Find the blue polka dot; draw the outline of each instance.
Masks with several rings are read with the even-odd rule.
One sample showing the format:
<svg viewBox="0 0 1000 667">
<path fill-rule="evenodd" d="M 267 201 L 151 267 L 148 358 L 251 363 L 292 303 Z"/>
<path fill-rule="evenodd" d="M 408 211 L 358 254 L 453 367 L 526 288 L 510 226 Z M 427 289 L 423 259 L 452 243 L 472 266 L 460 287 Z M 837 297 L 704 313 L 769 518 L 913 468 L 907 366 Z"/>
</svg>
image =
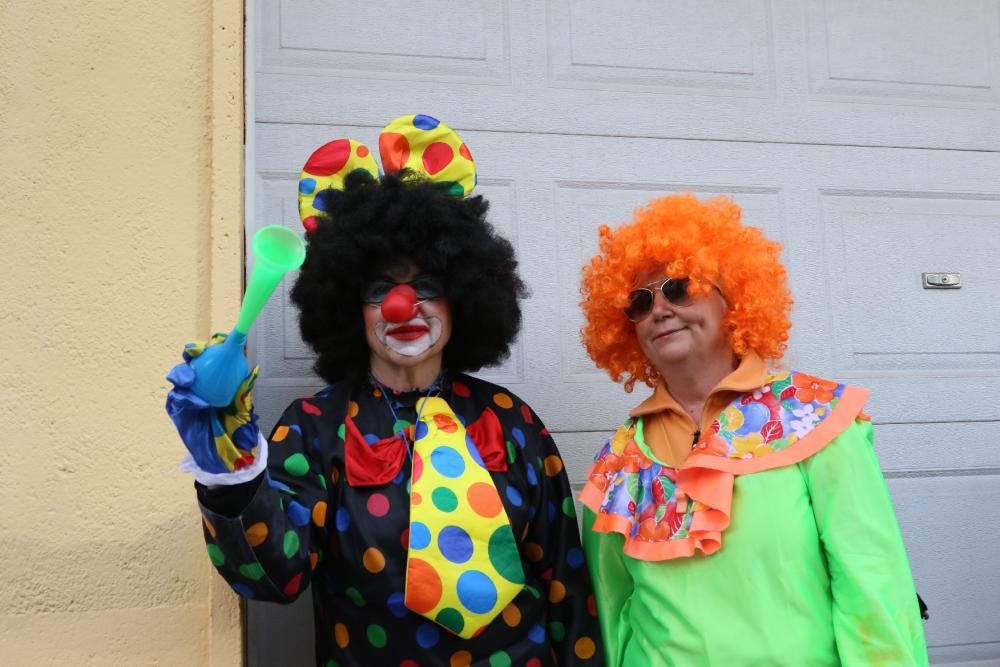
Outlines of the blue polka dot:
<svg viewBox="0 0 1000 667">
<path fill-rule="evenodd" d="M 511 431 L 513 437 L 519 446 L 522 450 L 525 446 L 525 440 L 523 432 L 519 428 L 515 427 Z"/>
<path fill-rule="evenodd" d="M 299 192 L 302 194 L 312 194 L 315 190 L 317 184 L 315 179 L 306 177 L 308 178 L 302 178 L 299 182 Z"/>
<path fill-rule="evenodd" d="M 477 447 L 470 435 L 466 435 L 466 442 L 468 451 L 472 459 L 481 467 L 486 468 Z"/>
<path fill-rule="evenodd" d="M 457 594 L 462 605 L 471 612 L 479 614 L 484 614 L 490 611 L 496 603 L 497 593 L 495 586 L 488 576 L 478 570 L 470 570 L 461 574 L 457 582 Z"/>
<path fill-rule="evenodd" d="M 516 506 L 520 507 L 523 501 L 521 494 L 512 486 L 508 486 L 506 490 L 506 495 L 510 502 Z"/>
<path fill-rule="evenodd" d="M 459 453 L 453 448 L 446 446 L 439 446 L 431 453 L 430 462 L 434 469 L 440 474 L 446 477 L 453 478 L 459 477 L 465 471 L 465 464 L 463 459 Z"/>
<path fill-rule="evenodd" d="M 535 505 L 530 505 L 527 510 L 527 514 L 529 521 L 534 520 L 537 513 L 537 509 Z"/>
<path fill-rule="evenodd" d="M 245 584 L 241 584 L 231 584 L 232 590 L 242 597 L 249 599 L 254 599 L 254 594 L 251 588 Z"/>
<path fill-rule="evenodd" d="M 529 640 L 537 644 L 545 644 L 545 630 L 540 624 L 536 624 L 531 627 L 528 633 Z"/>
<path fill-rule="evenodd" d="M 380 439 L 376 434 L 368 433 L 363 436 L 366 441 L 369 445 L 373 444 L 379 441 Z"/>
<path fill-rule="evenodd" d="M 272 479 L 268 474 L 267 479 L 268 485 L 273 488 L 283 491 L 287 493 L 293 493 L 290 487 L 279 481 Z"/>
<path fill-rule="evenodd" d="M 550 502 L 547 505 L 547 511 L 548 519 L 551 521 L 555 519 L 557 513 L 557 509 L 554 503 Z"/>
<path fill-rule="evenodd" d="M 419 440 L 427 436 L 428 430 L 427 424 L 421 421 L 417 423 L 415 430 L 415 439 Z"/>
<path fill-rule="evenodd" d="M 387 605 L 391 613 L 398 618 L 403 618 L 407 613 L 407 609 L 405 606 L 405 598 L 403 593 L 398 592 L 391 594 L 387 600 Z"/>
<path fill-rule="evenodd" d="M 584 554 L 579 548 L 572 548 L 567 553 L 566 559 L 569 565 L 573 568 L 580 568 L 584 563 Z"/>
<path fill-rule="evenodd" d="M 431 540 L 431 534 L 426 525 L 420 522 L 412 522 L 410 528 L 410 547 L 414 549 L 422 549 L 428 546 Z"/>
<path fill-rule="evenodd" d="M 302 433 L 300 425 L 296 424 L 289 425 L 289 429 L 295 432 L 301 437 Z"/>
<path fill-rule="evenodd" d="M 473 551 L 473 544 L 471 539 L 467 532 L 461 528 L 456 526 L 447 526 L 439 533 L 438 540 L 438 546 L 442 554 L 446 558 L 451 562 L 456 563 L 465 563 L 471 558 Z"/>
<path fill-rule="evenodd" d="M 401 471 L 397 475 L 391 482 L 396 485 L 401 484 L 405 476 L 406 471 L 401 469 Z"/>
<path fill-rule="evenodd" d="M 302 527 L 306 525 L 310 522 L 311 516 L 310 510 L 301 504 L 293 500 L 289 504 L 286 511 L 292 524 L 297 527 Z"/>
<path fill-rule="evenodd" d="M 321 211 L 326 211 L 326 204 L 322 192 L 313 198 L 312 205 L 316 210 Z"/>
<path fill-rule="evenodd" d="M 529 465 L 525 469 L 527 479 L 530 485 L 535 486 L 538 481 L 537 474 L 533 466 Z"/>
<path fill-rule="evenodd" d="M 348 510 L 342 507 L 337 510 L 336 517 L 336 529 L 340 532 L 346 532 L 350 524 L 350 516 Z"/>
<path fill-rule="evenodd" d="M 428 623 L 420 626 L 416 632 L 416 640 L 419 646 L 425 649 L 433 648 L 438 642 L 440 638 L 440 633 L 437 626 Z"/>
<path fill-rule="evenodd" d="M 419 114 L 414 117 L 413 122 L 414 127 L 424 130 L 431 130 L 437 127 L 441 123 L 437 119 L 427 115 Z"/>
</svg>

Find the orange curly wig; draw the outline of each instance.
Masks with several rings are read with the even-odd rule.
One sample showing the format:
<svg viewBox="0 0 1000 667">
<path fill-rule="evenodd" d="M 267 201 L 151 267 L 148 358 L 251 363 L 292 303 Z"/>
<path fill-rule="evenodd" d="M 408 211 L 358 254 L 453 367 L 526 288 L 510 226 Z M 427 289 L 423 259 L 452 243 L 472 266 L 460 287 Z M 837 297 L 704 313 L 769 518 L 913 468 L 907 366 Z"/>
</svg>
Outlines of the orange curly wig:
<svg viewBox="0 0 1000 667">
<path fill-rule="evenodd" d="M 636 338 L 633 324 L 623 312 L 638 275 L 648 271 L 663 271 L 669 277 L 688 277 L 692 294 L 706 294 L 717 285 L 729 305 L 723 324 L 731 347 L 738 357 L 752 350 L 764 359 L 779 360 L 785 351 L 791 325 L 789 314 L 793 302 L 787 284 L 787 272 L 779 259 L 781 244 L 767 239 L 759 229 L 741 225 L 741 208 L 730 199 L 721 197 L 702 202 L 691 194 L 677 194 L 658 199 L 636 210 L 632 222 L 612 231 L 607 225 L 600 226 L 600 251 L 583 270 L 582 305 L 586 322 L 581 334 L 588 353 L 598 367 L 605 369 L 616 383 L 624 380 L 626 392 L 631 392 L 637 380 L 653 387 L 659 375 L 644 354 Z"/>
</svg>

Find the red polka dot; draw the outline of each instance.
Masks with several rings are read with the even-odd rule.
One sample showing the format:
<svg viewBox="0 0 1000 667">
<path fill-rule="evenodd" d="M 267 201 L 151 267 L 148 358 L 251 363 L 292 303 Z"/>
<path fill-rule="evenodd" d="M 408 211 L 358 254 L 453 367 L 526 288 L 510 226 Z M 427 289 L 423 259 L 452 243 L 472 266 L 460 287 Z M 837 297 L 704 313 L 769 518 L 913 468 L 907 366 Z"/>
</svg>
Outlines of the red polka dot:
<svg viewBox="0 0 1000 667">
<path fill-rule="evenodd" d="M 350 139 L 338 139 L 323 145 L 312 154 L 303 169 L 306 173 L 317 176 L 329 176 L 338 172 L 345 166 L 351 154 Z"/>
<path fill-rule="evenodd" d="M 303 574 L 299 573 L 289 580 L 282 590 L 285 595 L 293 595 L 297 593 L 301 582 L 302 575 Z"/>
<path fill-rule="evenodd" d="M 442 142 L 434 142 L 425 149 L 423 155 L 423 163 L 425 171 L 430 175 L 435 175 L 449 165 L 452 161 L 454 157 L 454 152 L 450 145 Z"/>
<path fill-rule="evenodd" d="M 596 604 L 594 595 L 589 595 L 587 599 L 587 607 L 588 613 L 592 616 L 597 616 Z"/>
<path fill-rule="evenodd" d="M 459 152 L 461 156 L 470 161 L 474 160 L 466 144 L 463 143 L 460 147 Z"/>
<path fill-rule="evenodd" d="M 526 667 L 541 667 L 542 664 L 539 658 L 533 658 L 526 662 Z"/>
<path fill-rule="evenodd" d="M 522 417 L 526 423 L 531 424 L 533 423 L 533 419 L 530 408 L 526 405 L 521 405 L 520 410 Z"/>
<path fill-rule="evenodd" d="M 401 532 L 400 542 L 404 549 L 407 549 L 409 545 L 409 526 Z"/>
<path fill-rule="evenodd" d="M 404 135 L 398 133 L 388 132 L 383 132 L 379 138 L 379 149 L 384 169 L 386 173 L 395 173 L 402 169 L 406 164 L 409 158 L 410 148 L 408 141 Z"/>
<path fill-rule="evenodd" d="M 458 381 L 454 381 L 452 385 L 452 390 L 454 394 L 460 397 L 469 397 L 471 393 L 468 387 L 463 383 Z"/>
<path fill-rule="evenodd" d="M 371 495 L 367 502 L 367 509 L 373 516 L 380 517 L 384 516 L 388 513 L 390 506 L 388 498 L 384 495 L 380 493 L 376 493 Z"/>
<path fill-rule="evenodd" d="M 422 458 L 418 452 L 414 451 L 413 455 L 412 474 L 411 486 L 419 480 L 422 474 L 423 466 Z"/>
<path fill-rule="evenodd" d="M 419 667 L 419 663 L 416 662 L 412 660 L 405 660 L 401 662 L 399 667 Z"/>
<path fill-rule="evenodd" d="M 410 558 L 407 568 L 407 583 L 405 597 L 405 607 L 423 615 L 435 608 L 441 599 L 442 591 L 442 583 L 440 577 L 434 567 L 421 559 Z"/>
<path fill-rule="evenodd" d="M 314 216 L 309 216 L 304 218 L 302 222 L 304 227 L 307 232 L 311 234 L 315 232 L 319 225 L 318 219 Z"/>
<path fill-rule="evenodd" d="M 323 414 L 321 409 L 314 405 L 304 400 L 302 402 L 302 408 L 305 413 L 315 416 L 320 416 Z"/>
<path fill-rule="evenodd" d="M 356 152 L 357 156 L 363 158 L 368 156 L 370 152 L 366 145 L 361 144 L 357 146 Z"/>
<path fill-rule="evenodd" d="M 435 414 L 434 419 L 436 426 L 442 431 L 446 433 L 454 433 L 457 429 L 457 425 L 451 417 L 441 414 Z"/>
</svg>

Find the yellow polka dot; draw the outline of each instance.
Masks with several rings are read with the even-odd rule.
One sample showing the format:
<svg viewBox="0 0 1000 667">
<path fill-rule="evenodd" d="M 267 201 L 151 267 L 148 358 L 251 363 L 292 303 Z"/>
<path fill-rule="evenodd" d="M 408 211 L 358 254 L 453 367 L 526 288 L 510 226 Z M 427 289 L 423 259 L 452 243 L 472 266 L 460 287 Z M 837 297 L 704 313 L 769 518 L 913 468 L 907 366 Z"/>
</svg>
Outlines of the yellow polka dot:
<svg viewBox="0 0 1000 667">
<path fill-rule="evenodd" d="M 377 573 L 382 571 L 385 566 L 385 559 L 382 553 L 377 549 L 373 547 L 367 549 L 363 555 L 363 563 L 365 568 L 372 573 Z"/>
<path fill-rule="evenodd" d="M 335 626 L 334 633 L 335 641 L 340 648 L 346 648 L 350 642 L 348 630 L 345 625 L 341 623 L 337 623 Z"/>
<path fill-rule="evenodd" d="M 521 623 L 521 613 L 516 605 L 510 604 L 503 610 L 502 615 L 503 619 L 508 626 L 515 627 Z"/>
<path fill-rule="evenodd" d="M 547 475 L 551 477 L 560 473 L 563 468 L 563 464 L 560 458 L 554 454 L 549 456 L 544 459 L 544 467 Z"/>
<path fill-rule="evenodd" d="M 315 570 L 318 563 L 318 552 L 311 552 L 309 557 L 310 559 L 311 570 Z"/>
<path fill-rule="evenodd" d="M 354 401 L 349 401 L 347 415 L 353 418 L 359 413 L 359 404 Z"/>
<path fill-rule="evenodd" d="M 549 586 L 549 601 L 552 603 L 557 603 L 564 599 L 566 592 L 565 586 L 557 580 L 553 580 Z"/>
<path fill-rule="evenodd" d="M 504 393 L 497 392 L 493 397 L 494 403 L 499 407 L 504 409 L 508 409 L 513 406 L 513 402 L 510 396 Z"/>
<path fill-rule="evenodd" d="M 202 516 L 203 522 L 209 534 L 213 540 L 216 539 L 216 530 L 213 524 L 206 518 Z"/>
<path fill-rule="evenodd" d="M 595 643 L 588 637 L 584 636 L 577 640 L 574 645 L 574 652 L 578 658 L 586 660 L 593 656 L 596 651 Z"/>
<path fill-rule="evenodd" d="M 312 522 L 318 527 L 323 527 L 326 521 L 327 507 L 327 503 L 323 501 L 319 501 L 313 506 L 312 513 Z"/>
<path fill-rule="evenodd" d="M 339 483 L 341 475 L 340 469 L 337 467 L 333 467 L 330 474 L 331 483 L 335 485 Z"/>
<path fill-rule="evenodd" d="M 272 436 L 271 440 L 274 442 L 282 442 L 287 436 L 289 432 L 289 427 L 283 425 L 276 428 Z"/>
<path fill-rule="evenodd" d="M 262 544 L 266 539 L 268 535 L 268 528 L 265 522 L 257 522 L 248 527 L 246 531 L 246 538 L 252 547 L 256 547 Z"/>
<path fill-rule="evenodd" d="M 535 543 L 528 543 L 524 545 L 524 554 L 527 559 L 532 562 L 537 562 L 542 559 L 544 552 L 541 546 Z"/>
<path fill-rule="evenodd" d="M 453 654 L 450 659 L 450 667 L 468 667 L 471 665 L 472 657 L 468 651 L 461 650 Z"/>
</svg>

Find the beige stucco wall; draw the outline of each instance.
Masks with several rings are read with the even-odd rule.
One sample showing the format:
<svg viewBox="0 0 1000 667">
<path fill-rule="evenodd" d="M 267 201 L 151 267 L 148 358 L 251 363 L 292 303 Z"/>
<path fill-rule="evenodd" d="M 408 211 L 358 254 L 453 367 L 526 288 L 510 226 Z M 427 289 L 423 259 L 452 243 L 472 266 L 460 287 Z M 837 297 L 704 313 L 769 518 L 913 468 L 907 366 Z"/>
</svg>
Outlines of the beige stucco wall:
<svg viewBox="0 0 1000 667">
<path fill-rule="evenodd" d="M 238 308 L 242 256 L 242 3 L 238 0 L 133 0 L 129 2 L 0 0 L 0 308 L 0 422 L 4 439 L 0 459 L 0 665 L 234 665 L 242 663 L 238 606 L 207 565 L 190 481 L 176 471 L 183 449 L 163 411 L 166 370 L 177 361 L 182 342 L 226 325 Z"/>
</svg>

